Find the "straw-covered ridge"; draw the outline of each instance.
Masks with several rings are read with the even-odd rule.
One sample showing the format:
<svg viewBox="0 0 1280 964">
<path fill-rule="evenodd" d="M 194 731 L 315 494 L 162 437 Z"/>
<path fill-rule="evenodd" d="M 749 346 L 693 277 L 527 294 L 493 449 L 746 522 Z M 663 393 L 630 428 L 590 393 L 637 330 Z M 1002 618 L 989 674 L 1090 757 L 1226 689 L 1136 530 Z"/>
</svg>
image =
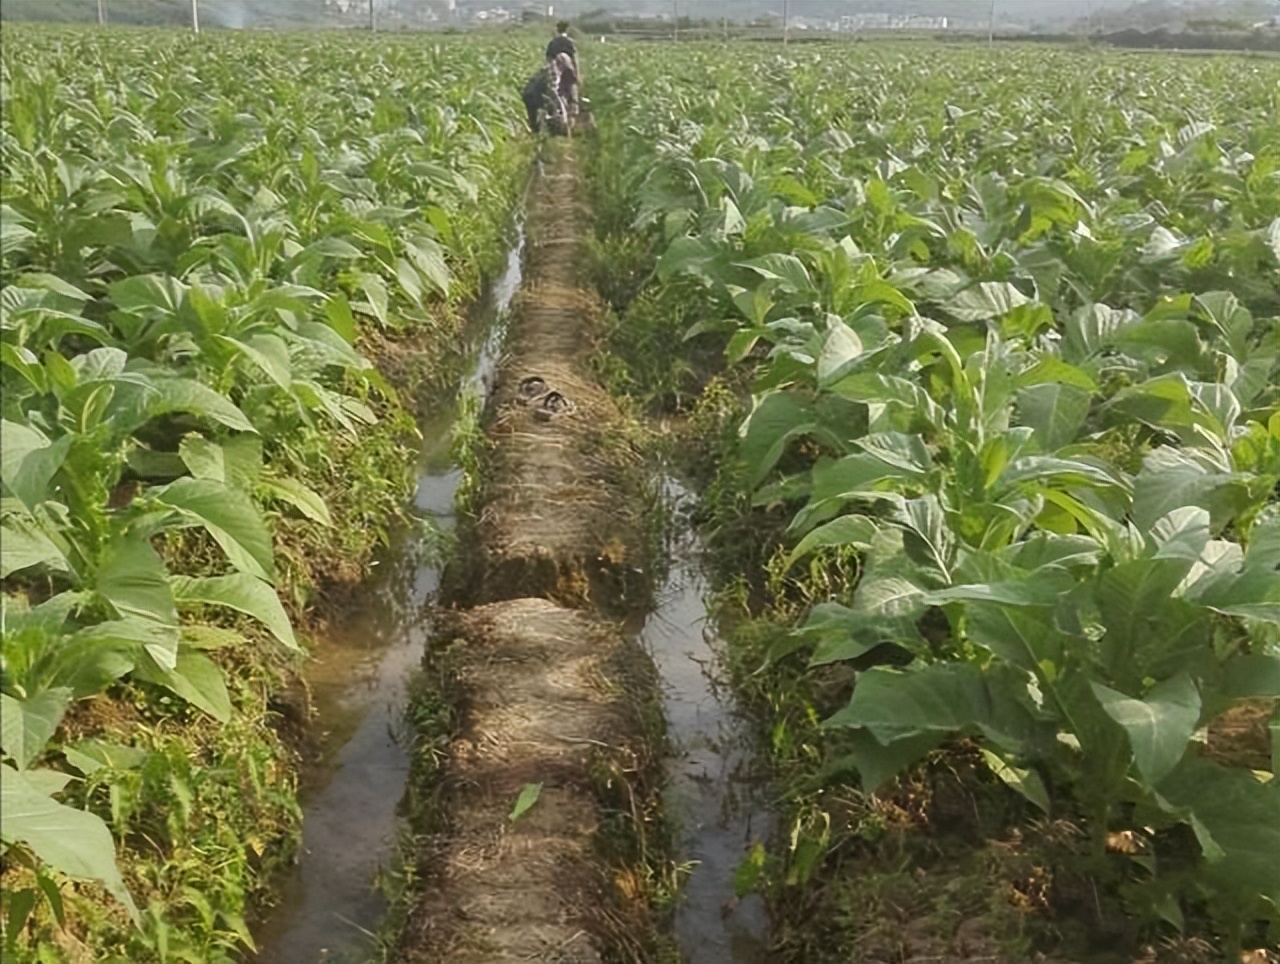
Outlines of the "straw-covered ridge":
<svg viewBox="0 0 1280 964">
<path fill-rule="evenodd" d="M 579 964 L 600 961 L 593 938 L 598 908 L 607 902 L 607 881 L 593 858 L 593 837 L 598 821 L 592 775 L 618 761 L 639 760 L 648 753 L 630 722 L 623 689 L 610 681 L 623 642 L 610 626 L 542 599 L 519 599 L 483 606 L 457 616 L 437 643 L 458 651 L 462 725 L 451 749 L 451 762 L 441 801 L 453 824 L 446 847 L 431 856 L 430 884 L 407 932 L 412 947 L 403 962 L 553 961 Z M 515 820 L 510 817 L 523 789 L 540 784 L 536 803 Z"/>
<path fill-rule="evenodd" d="M 652 665 L 616 624 L 593 614 L 626 599 L 629 580 L 643 581 L 638 455 L 628 442 L 620 412 L 590 375 L 589 354 L 601 309 L 593 294 L 577 287 L 576 262 L 586 214 L 576 201 L 576 165 L 570 145 L 552 145 L 532 185 L 529 204 L 526 286 L 516 300 L 486 430 L 490 444 L 483 460 L 472 543 L 463 552 L 467 574 L 454 602 L 476 608 L 450 613 L 428 656 L 456 672 L 457 728 L 436 803 L 448 822 L 447 833 L 424 842 L 419 861 L 426 886 L 404 929 L 397 959 L 403 964 L 533 962 L 594 964 L 621 947 L 642 947 L 643 903 L 623 897 L 617 879 L 625 874 L 600 842 L 615 831 L 620 814 L 642 824 L 653 793 L 660 730 L 652 712 L 656 684 Z"/>
<path fill-rule="evenodd" d="M 506 353 L 500 368 L 488 430 L 491 447 L 482 482 L 476 534 L 477 568 L 469 601 L 482 602 L 525 596 L 544 596 L 572 606 L 624 597 L 628 587 L 637 585 L 642 554 L 638 460 L 612 399 L 592 378 L 588 358 L 603 308 L 594 293 L 577 285 L 577 261 L 585 228 L 585 212 L 575 199 L 572 159 L 557 155 L 534 184 L 527 223 L 529 270 L 526 284 L 514 302 Z"/>
<path fill-rule="evenodd" d="M 491 447 L 476 528 L 480 602 L 536 594 L 570 605 L 618 598 L 639 573 L 641 560 L 640 526 L 635 514 L 642 501 L 634 490 L 638 467 L 635 453 L 616 431 L 617 414 L 608 396 L 562 361 L 532 361 L 516 355 L 504 369 L 498 396 L 499 409 L 489 425 Z M 548 387 L 542 399 L 521 399 L 520 387 L 535 381 Z"/>
</svg>

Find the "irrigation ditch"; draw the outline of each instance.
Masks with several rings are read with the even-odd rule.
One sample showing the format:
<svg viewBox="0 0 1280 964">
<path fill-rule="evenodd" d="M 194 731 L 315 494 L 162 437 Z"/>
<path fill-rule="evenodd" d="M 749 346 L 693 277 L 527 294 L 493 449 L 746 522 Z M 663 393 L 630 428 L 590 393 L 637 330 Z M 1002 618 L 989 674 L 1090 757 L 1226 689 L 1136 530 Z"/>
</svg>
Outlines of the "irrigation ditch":
<svg viewBox="0 0 1280 964">
<path fill-rule="evenodd" d="M 414 510 L 434 524 L 406 531 L 379 567 L 352 619 L 318 642 L 309 681 L 328 753 L 305 791 L 302 855 L 279 910 L 260 932 L 258 964 L 362 962 L 379 956 L 403 964 L 517 961 L 755 964 L 765 960 L 765 910 L 757 897 L 735 897 L 735 872 L 744 857 L 764 844 L 770 827 L 746 726 L 719 671 L 719 641 L 707 614 L 699 545 L 690 520 L 693 497 L 668 470 L 645 457 L 646 429 L 621 412 L 592 375 L 591 358 L 602 307 L 578 271 L 589 223 L 573 143 L 545 144 L 529 187 L 520 237 L 468 328 L 466 377 L 422 413 L 424 443 Z M 445 716 L 416 713 L 412 680 L 421 665 L 433 705 L 448 704 Z M 483 435 L 450 445 L 460 418 L 475 417 L 481 405 Z M 415 773 L 414 757 L 425 740 L 433 757 L 428 774 Z M 375 884 L 400 875 L 393 907 Z"/>
<path fill-rule="evenodd" d="M 401 724 L 409 683 L 420 666 L 433 625 L 431 608 L 438 600 L 455 522 L 455 500 L 465 477 L 452 443 L 455 426 L 486 399 L 493 385 L 511 300 L 520 284 L 525 236 L 517 223 L 504 266 L 472 310 L 458 347 L 457 382 L 419 407 L 422 439 L 411 518 L 417 521 L 400 531 L 362 591 L 363 604 L 315 637 L 305 677 L 314 707 L 319 760 L 302 779 L 303 827 L 299 861 L 282 885 L 281 904 L 258 933 L 258 964 L 357 960 L 369 955 L 387 903 L 374 882 L 395 857 L 399 822 L 411 767 L 408 735 Z"/>
</svg>

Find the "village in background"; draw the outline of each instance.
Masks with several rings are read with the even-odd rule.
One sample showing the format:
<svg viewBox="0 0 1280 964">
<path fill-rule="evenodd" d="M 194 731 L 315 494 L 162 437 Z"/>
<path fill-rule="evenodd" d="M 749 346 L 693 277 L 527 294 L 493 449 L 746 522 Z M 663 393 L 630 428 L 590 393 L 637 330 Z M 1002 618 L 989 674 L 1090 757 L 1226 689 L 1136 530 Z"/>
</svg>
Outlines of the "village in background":
<svg viewBox="0 0 1280 964">
<path fill-rule="evenodd" d="M 527 0 L 197 0 L 199 21 L 207 29 L 371 28 L 384 31 L 504 28 L 567 17 L 583 35 L 624 39 L 690 39 L 727 35 L 765 38 L 779 33 L 796 40 L 836 35 L 869 38 L 917 32 L 955 37 L 996 34 L 1003 39 L 1089 38 L 1135 47 L 1238 48 L 1280 52 L 1280 0 L 855 0 L 606 0 L 554 0 L 550 3 Z M 192 0 L 6 0 L 0 10 L 2 19 L 62 22 L 106 22 L 118 25 L 189 25 Z"/>
</svg>

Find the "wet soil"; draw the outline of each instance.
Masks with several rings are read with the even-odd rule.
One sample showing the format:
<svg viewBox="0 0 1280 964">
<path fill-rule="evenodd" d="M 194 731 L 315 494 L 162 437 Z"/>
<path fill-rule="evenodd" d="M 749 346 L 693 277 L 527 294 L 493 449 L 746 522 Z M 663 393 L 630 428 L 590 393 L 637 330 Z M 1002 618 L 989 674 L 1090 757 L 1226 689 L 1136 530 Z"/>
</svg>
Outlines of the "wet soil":
<svg viewBox="0 0 1280 964">
<path fill-rule="evenodd" d="M 558 150 L 546 159 L 534 183 L 528 215 L 531 239 L 525 282 L 513 305 L 513 319 L 494 397 L 496 408 L 487 428 L 492 452 L 485 467 L 475 541 L 476 571 L 471 604 L 525 595 L 550 598 L 569 606 L 617 604 L 627 593 L 629 579 L 644 565 L 639 521 L 639 455 L 628 443 L 616 405 L 594 379 L 589 361 L 603 309 L 594 293 L 581 286 L 577 271 L 588 213 L 579 200 L 576 160 Z"/>
</svg>

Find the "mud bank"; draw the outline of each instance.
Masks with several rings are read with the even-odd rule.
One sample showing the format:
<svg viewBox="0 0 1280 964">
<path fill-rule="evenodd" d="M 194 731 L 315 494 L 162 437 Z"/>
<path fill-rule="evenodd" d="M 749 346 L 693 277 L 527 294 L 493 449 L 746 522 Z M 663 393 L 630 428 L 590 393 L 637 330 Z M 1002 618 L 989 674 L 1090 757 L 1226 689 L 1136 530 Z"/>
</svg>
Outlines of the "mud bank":
<svg viewBox="0 0 1280 964">
<path fill-rule="evenodd" d="M 597 791 L 600 781 L 626 780 L 628 772 L 648 765 L 650 754 L 640 738 L 643 728 L 630 695 L 631 687 L 652 685 L 613 626 L 544 599 L 522 598 L 482 606 L 458 615 L 439 641 L 457 655 L 462 726 L 451 748 L 449 772 L 441 804 L 451 818 L 447 840 L 431 852 L 430 883 L 415 916 L 402 962 L 556 961 L 565 964 L 595 964 L 617 923 L 606 910 L 613 902 L 608 871 L 596 857 L 595 838 L 600 825 Z M 536 786 L 538 796 L 526 813 L 513 819 L 514 805 L 526 788 Z"/>
<path fill-rule="evenodd" d="M 420 841 L 418 869 L 424 881 L 392 959 L 404 964 L 537 961 L 585 964 L 618 959 L 623 946 L 637 962 L 645 940 L 627 933 L 633 916 L 600 844 L 601 828 L 615 819 L 619 798 L 642 820 L 647 775 L 658 769 L 651 709 L 657 705 L 652 665 L 619 625 L 603 615 L 624 605 L 629 586 L 643 577 L 638 462 L 612 400 L 592 379 L 588 359 L 601 310 L 592 293 L 580 286 L 576 268 L 588 215 L 580 203 L 574 144 L 550 143 L 531 185 L 526 216 L 527 248 L 524 286 L 514 300 L 506 345 L 489 411 L 472 537 L 464 544 L 456 606 L 429 647 L 428 664 L 448 666 L 455 677 L 458 724 L 435 803 L 448 828 Z"/>
</svg>

